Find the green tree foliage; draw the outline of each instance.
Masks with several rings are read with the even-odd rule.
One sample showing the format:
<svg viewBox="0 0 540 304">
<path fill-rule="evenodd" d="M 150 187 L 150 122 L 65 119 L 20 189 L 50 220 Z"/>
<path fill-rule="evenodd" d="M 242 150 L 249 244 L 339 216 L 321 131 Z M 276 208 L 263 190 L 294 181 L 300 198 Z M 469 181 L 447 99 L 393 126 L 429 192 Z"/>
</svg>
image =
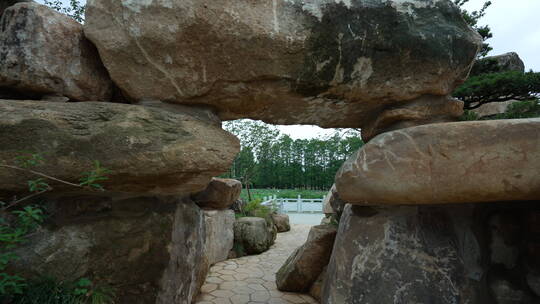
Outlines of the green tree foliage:
<svg viewBox="0 0 540 304">
<path fill-rule="evenodd" d="M 492 1 L 485 1 L 480 10 L 477 10 L 470 12 L 464 9 L 463 6 L 471 0 L 454 0 L 454 3 L 461 9 L 463 17 L 468 24 L 479 33 L 483 40 L 484 41 L 481 49 L 478 54 L 478 57 L 483 57 L 487 55 L 492 49 L 486 41 L 493 37 L 490 27 L 487 25 L 480 26 L 478 23 L 481 18 L 485 16 L 487 8 L 491 7 Z"/>
<path fill-rule="evenodd" d="M 511 100 L 530 100 L 540 95 L 540 73 L 530 72 L 524 73 L 513 71 L 505 72 L 482 74 L 470 77 L 466 82 L 454 91 L 453 96 L 465 102 L 464 108 L 468 110 L 477 108 L 484 104 L 492 102 L 501 102 Z"/>
<path fill-rule="evenodd" d="M 225 129 L 238 136 L 241 141 L 242 148 L 229 172 L 226 176 L 243 180 L 244 184 L 248 183 L 250 187 L 290 189 L 294 188 L 327 190 L 333 183 L 336 172 L 347 158 L 354 152 L 360 148 L 363 144 L 358 134 L 352 131 L 337 131 L 331 136 L 327 138 L 299 139 L 294 140 L 290 136 L 280 133 L 277 128 L 257 121 L 241 120 L 225 123 Z"/>
<path fill-rule="evenodd" d="M 44 4 L 56 10 L 57 11 L 65 14 L 77 21 L 83 24 L 84 20 L 85 8 L 86 6 L 81 4 L 80 0 L 70 0 L 68 5 L 64 5 L 63 1 L 59 0 L 44 0 Z"/>
<path fill-rule="evenodd" d="M 58 182 L 72 187 L 104 191 L 103 187 L 98 183 L 107 180 L 106 174 L 112 173 L 107 169 L 102 167 L 97 160 L 92 170 L 83 173 L 79 183 L 73 183 L 56 178 L 37 171 L 45 160 L 40 154 L 26 152 L 15 158 L 12 164 L 0 163 L 0 167 L 4 170 L 14 170 L 37 177 L 27 181 L 29 194 L 21 198 L 15 198 L 11 201 L 6 202 L 0 201 L 0 303 L 11 304 L 48 304 L 64 303 L 69 304 L 105 304 L 114 302 L 114 290 L 94 284 L 87 278 L 82 278 L 74 282 L 60 282 L 53 279 L 47 279 L 33 282 L 29 282 L 24 278 L 8 271 L 9 264 L 19 258 L 14 250 L 28 240 L 29 234 L 33 233 L 44 222 L 45 216 L 44 211 L 39 204 L 28 204 L 28 202 L 35 203 L 35 199 L 42 194 L 53 190 L 48 181 Z"/>
</svg>

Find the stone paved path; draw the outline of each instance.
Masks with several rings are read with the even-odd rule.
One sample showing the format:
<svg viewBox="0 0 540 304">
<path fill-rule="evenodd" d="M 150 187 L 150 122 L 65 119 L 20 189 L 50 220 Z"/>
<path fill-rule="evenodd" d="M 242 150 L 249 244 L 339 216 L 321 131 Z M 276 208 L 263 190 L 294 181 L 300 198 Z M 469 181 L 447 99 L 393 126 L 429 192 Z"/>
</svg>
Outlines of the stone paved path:
<svg viewBox="0 0 540 304">
<path fill-rule="evenodd" d="M 279 233 L 275 244 L 266 252 L 259 255 L 242 257 L 237 259 L 233 259 L 218 263 L 211 267 L 209 274 L 198 298 L 195 304 L 246 304 L 257 303 L 280 304 L 305 304 L 318 302 L 308 295 L 296 293 L 282 292 L 277 290 L 275 282 L 275 274 L 292 252 L 306 241 L 310 226 L 305 225 L 292 225 L 290 232 Z"/>
</svg>

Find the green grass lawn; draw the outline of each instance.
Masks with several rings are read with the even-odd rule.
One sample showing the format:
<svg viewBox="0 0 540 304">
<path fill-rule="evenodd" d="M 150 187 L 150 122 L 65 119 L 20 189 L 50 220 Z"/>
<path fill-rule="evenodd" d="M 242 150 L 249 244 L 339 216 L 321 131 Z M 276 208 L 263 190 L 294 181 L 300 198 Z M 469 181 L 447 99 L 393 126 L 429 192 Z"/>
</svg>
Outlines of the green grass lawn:
<svg viewBox="0 0 540 304">
<path fill-rule="evenodd" d="M 268 197 L 272 195 L 276 195 L 278 199 L 279 198 L 297 198 L 300 194 L 302 198 L 311 199 L 318 199 L 322 197 L 327 194 L 327 191 L 313 190 L 288 189 L 287 189 L 250 189 L 251 194 L 253 200 L 258 198 L 263 199 L 264 196 Z M 248 200 L 247 190 L 243 189 L 242 188 L 241 197 L 244 201 Z"/>
</svg>

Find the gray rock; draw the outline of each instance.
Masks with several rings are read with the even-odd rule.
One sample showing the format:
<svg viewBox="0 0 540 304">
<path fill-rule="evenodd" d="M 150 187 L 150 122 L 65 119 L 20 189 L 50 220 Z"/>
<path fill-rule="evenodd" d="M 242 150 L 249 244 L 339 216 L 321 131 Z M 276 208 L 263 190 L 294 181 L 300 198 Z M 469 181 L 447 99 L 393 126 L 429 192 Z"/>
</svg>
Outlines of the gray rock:
<svg viewBox="0 0 540 304">
<path fill-rule="evenodd" d="M 174 215 L 174 223 L 172 231 L 172 239 L 167 248 L 169 255 L 167 268 L 161 273 L 160 288 L 155 304 L 191 304 L 197 294 L 199 288 L 197 278 L 201 270 L 204 253 L 205 229 L 203 214 L 199 208 L 189 199 L 184 199 L 182 203 L 178 205 Z M 129 303 L 139 302 L 139 299 Z"/>
<path fill-rule="evenodd" d="M 101 63 L 97 50 L 84 36 L 82 25 L 65 15 L 37 3 L 30 2 L 17 4 L 6 9 L 0 21 L 1 26 L 0 37 L 0 94 L 6 89 L 20 93 L 20 95 L 34 98 L 54 94 L 62 95 L 77 101 L 107 101 L 111 99 L 112 93 L 112 82 L 106 70 Z"/>
<path fill-rule="evenodd" d="M 234 231 L 235 215 L 233 210 L 204 210 L 205 228 L 206 233 L 205 246 L 205 253 L 209 266 L 227 259 L 229 251 L 233 248 L 234 238 Z"/>
<path fill-rule="evenodd" d="M 241 192 L 242 186 L 241 182 L 235 179 L 213 178 L 206 189 L 192 196 L 192 198 L 201 208 L 214 209 L 225 209 L 230 207 L 239 197 Z"/>
<path fill-rule="evenodd" d="M 203 255 L 204 235 L 204 224 L 201 210 L 191 200 L 171 197 L 141 197 L 126 199 L 118 199 L 110 197 L 73 196 L 47 200 L 52 216 L 46 220 L 51 224 L 31 235 L 29 242 L 16 250 L 20 258 L 13 266 L 13 270 L 28 278 L 53 277 L 59 280 L 73 281 L 85 277 L 109 285 L 116 290 L 118 304 L 138 303 L 189 304 L 196 289 L 194 278 Z"/>
<path fill-rule="evenodd" d="M 313 226 L 310 231 L 306 242 L 292 253 L 287 260 L 281 267 L 276 274 L 276 283 L 279 290 L 284 291 L 307 292 L 313 284 L 318 278 L 329 261 L 337 231 L 335 226 L 328 225 L 321 225 L 317 226 Z"/>
<path fill-rule="evenodd" d="M 487 117 L 505 113 L 512 104 L 521 101 L 515 100 L 508 100 L 510 101 L 498 102 L 494 102 L 486 103 L 475 109 L 471 110 L 473 112 L 477 114 L 479 118 Z"/>
<path fill-rule="evenodd" d="M 15 159 L 21 155 L 21 149 L 34 153 L 40 153 L 44 158 L 44 163 L 34 169 L 66 181 L 78 183 L 82 173 L 93 169 L 95 161 L 100 161 L 102 166 L 112 171 L 108 176 L 109 180 L 102 183 L 107 190 L 128 193 L 137 193 L 165 195 L 170 194 L 189 194 L 205 189 L 211 178 L 224 172 L 228 169 L 239 149 L 239 142 L 233 135 L 212 124 L 190 115 L 175 113 L 154 108 L 123 104 L 86 102 L 82 103 L 65 103 L 0 100 L 0 161 L 9 164 L 14 164 Z M 27 190 L 27 177 L 16 170 L 1 169 L 0 174 L 0 192 L 15 192 Z M 63 184 L 49 183 L 58 191 L 80 191 L 72 187 L 62 188 Z"/>
<path fill-rule="evenodd" d="M 323 212 L 326 214 L 335 214 L 336 220 L 340 218 L 343 211 L 344 207 L 347 203 L 341 199 L 340 198 L 336 188 L 335 183 L 331 188 L 326 196 L 325 195 L 325 200 L 323 202 L 323 208 L 324 208 Z"/>
<path fill-rule="evenodd" d="M 509 52 L 499 55 L 495 56 L 491 56 L 485 57 L 476 61 L 471 71 L 471 75 L 475 76 L 476 75 L 487 73 L 492 73 L 514 71 L 524 73 L 525 69 L 525 65 L 517 53 L 513 52 Z"/>
<path fill-rule="evenodd" d="M 340 224 L 322 293 L 321 303 L 327 304 L 392 303 L 428 303 L 432 304 L 447 303 L 474 303 L 478 293 L 480 282 L 468 276 L 469 272 L 463 258 L 463 254 L 471 254 L 466 248 L 464 238 L 457 235 L 465 233 L 475 237 L 470 230 L 474 222 L 470 214 L 463 218 L 468 222 L 469 231 L 454 229 L 454 218 L 461 217 L 449 208 L 439 207 L 406 207 L 378 208 L 355 206 L 348 204 L 345 208 Z M 472 252 L 473 256 L 480 256 L 481 252 Z"/>
<path fill-rule="evenodd" d="M 286 214 L 271 214 L 275 226 L 278 233 L 290 231 L 290 227 L 289 216 Z"/>
<path fill-rule="evenodd" d="M 243 217 L 236 220 L 234 227 L 234 234 L 235 246 L 240 247 L 239 251 L 244 254 L 258 254 L 268 250 L 275 240 L 275 230 L 273 223 L 268 223 L 268 221 L 259 217 Z"/>
<path fill-rule="evenodd" d="M 314 124 L 324 127 L 363 127 L 372 135 L 386 129 L 400 118 L 406 119 L 409 123 L 453 119 L 461 112 L 445 97 L 466 78 L 481 41 L 480 36 L 465 23 L 458 8 L 449 1 L 405 1 L 397 0 L 383 1 L 361 0 L 357 1 L 297 0 L 285 1 L 217 0 L 208 2 L 88 0 L 84 33 L 95 43 L 115 83 L 134 101 L 150 99 L 182 104 L 202 104 L 214 106 L 223 120 L 250 118 L 278 124 Z M 373 117 L 386 110 L 394 110 L 402 107 L 407 110 L 397 113 L 393 111 L 387 113 L 385 121 L 373 122 Z M 120 24 L 117 16 L 123 16 Z"/>
<path fill-rule="evenodd" d="M 25 2 L 34 2 L 31 0 L 2 0 L 4 1 L 0 2 L 0 19 L 3 14 L 4 11 L 9 7 L 18 3 Z"/>
<path fill-rule="evenodd" d="M 490 283 L 490 288 L 494 298 L 496 304 L 533 304 L 532 299 L 524 291 L 517 288 L 512 284 L 508 281 L 502 278 L 493 279 Z"/>
<path fill-rule="evenodd" d="M 531 272 L 527 274 L 526 280 L 529 287 L 534 293 L 536 296 L 540 297 L 540 274 Z"/>
<path fill-rule="evenodd" d="M 521 235 L 522 235 L 520 219 L 517 217 L 508 216 L 505 214 L 496 214 L 489 219 L 490 242 L 489 245 L 490 259 L 491 263 L 504 265 L 505 269 L 513 269 L 517 265 L 520 252 L 519 248 Z"/>
<path fill-rule="evenodd" d="M 340 198 L 349 203 L 363 205 L 402 205 L 467 203 L 528 200 L 537 200 L 540 194 L 540 118 L 525 119 L 478 121 L 434 124 L 409 128 L 381 134 L 366 144 L 346 161 L 336 175 L 336 187 Z"/>
</svg>

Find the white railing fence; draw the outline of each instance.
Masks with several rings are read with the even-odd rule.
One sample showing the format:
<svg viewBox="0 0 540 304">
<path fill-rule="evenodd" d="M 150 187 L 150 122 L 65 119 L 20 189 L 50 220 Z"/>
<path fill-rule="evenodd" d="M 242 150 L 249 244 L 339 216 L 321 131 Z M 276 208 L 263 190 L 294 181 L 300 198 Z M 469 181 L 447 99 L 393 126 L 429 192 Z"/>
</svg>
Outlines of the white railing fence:
<svg viewBox="0 0 540 304">
<path fill-rule="evenodd" d="M 275 196 L 265 197 L 263 199 L 262 205 L 273 207 L 279 213 L 323 213 L 323 205 L 324 197 L 320 199 L 303 199 L 299 194 L 297 198 L 278 198 L 274 195 Z"/>
</svg>

